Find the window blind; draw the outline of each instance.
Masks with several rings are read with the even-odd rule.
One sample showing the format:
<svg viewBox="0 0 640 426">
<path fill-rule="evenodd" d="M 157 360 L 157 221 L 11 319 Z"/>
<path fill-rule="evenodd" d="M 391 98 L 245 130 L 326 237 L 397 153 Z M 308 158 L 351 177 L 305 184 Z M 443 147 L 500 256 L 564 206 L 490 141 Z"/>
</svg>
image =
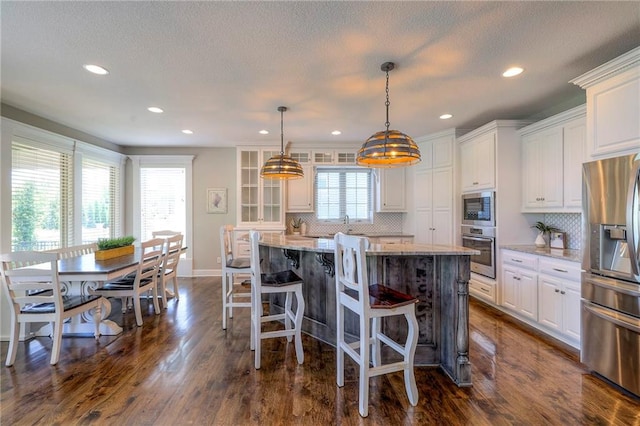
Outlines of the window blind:
<svg viewBox="0 0 640 426">
<path fill-rule="evenodd" d="M 73 158 L 70 153 L 43 148 L 41 144 L 32 144 L 15 139 L 12 143 L 12 251 L 53 249 L 67 246 L 73 239 L 73 181 L 72 176 Z"/>
<path fill-rule="evenodd" d="M 315 182 L 316 204 L 316 214 L 318 220 L 333 221 L 343 220 L 346 214 L 351 221 L 371 221 L 372 197 L 371 171 L 367 169 L 354 169 L 318 169 Z"/>
<path fill-rule="evenodd" d="M 186 229 L 186 169 L 181 167 L 174 168 L 170 167 L 140 167 L 141 212 L 141 237 L 143 241 L 150 239 L 153 231 L 162 230 L 171 230 L 185 233 Z"/>
<path fill-rule="evenodd" d="M 121 218 L 119 205 L 120 195 L 120 168 L 110 163 L 91 158 L 83 158 L 82 163 L 82 240 L 83 244 L 97 241 L 100 238 L 111 238 L 121 236 L 117 235 L 121 226 Z"/>
</svg>

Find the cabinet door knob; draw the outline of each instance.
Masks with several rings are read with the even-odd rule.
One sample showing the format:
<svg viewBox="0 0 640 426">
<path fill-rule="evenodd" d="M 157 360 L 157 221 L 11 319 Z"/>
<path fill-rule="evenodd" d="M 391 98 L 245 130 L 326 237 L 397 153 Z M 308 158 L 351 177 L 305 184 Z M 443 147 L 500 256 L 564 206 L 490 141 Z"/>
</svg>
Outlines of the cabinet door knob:
<svg viewBox="0 0 640 426">
<path fill-rule="evenodd" d="M 559 289 L 555 289 L 556 294 L 557 293 L 561 291 Z"/>
<path fill-rule="evenodd" d="M 567 293 L 564 291 L 559 292 L 564 295 L 565 294 Z"/>
</svg>

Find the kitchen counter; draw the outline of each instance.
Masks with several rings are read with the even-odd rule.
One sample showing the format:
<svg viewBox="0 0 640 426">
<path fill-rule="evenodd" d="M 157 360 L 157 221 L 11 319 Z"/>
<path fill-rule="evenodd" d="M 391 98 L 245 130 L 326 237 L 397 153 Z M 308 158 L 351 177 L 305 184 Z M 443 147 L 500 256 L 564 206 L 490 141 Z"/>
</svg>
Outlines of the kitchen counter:
<svg viewBox="0 0 640 426">
<path fill-rule="evenodd" d="M 439 366 L 459 386 L 471 386 L 471 366 L 469 360 L 469 318 L 468 305 L 471 256 L 480 253 L 475 250 L 454 246 L 410 244 L 370 244 L 367 253 L 367 270 L 371 284 L 380 283 L 417 297 L 416 314 L 419 325 L 419 336 L 414 361 L 415 366 Z M 331 345 L 336 345 L 336 305 L 334 251 L 334 240 L 293 235 L 268 234 L 264 233 L 259 244 L 262 271 L 266 273 L 292 269 L 304 280 L 303 293 L 305 300 L 303 330 L 308 334 Z M 402 318 L 385 318 L 382 325 L 384 332 L 399 342 L 406 340 L 406 320 Z M 355 339 L 359 332 L 359 318 L 351 312 L 345 312 L 344 322 L 345 334 Z M 270 311 L 282 312 L 285 301 L 281 295 L 271 295 L 270 300 Z M 383 347 L 383 357 L 388 355 Z"/>
<path fill-rule="evenodd" d="M 541 248 L 537 247 L 534 245 L 504 245 L 499 248 L 515 251 L 531 254 L 543 256 L 581 263 L 582 261 L 582 251 L 574 249 L 552 249 L 547 247 Z"/>
<path fill-rule="evenodd" d="M 480 251 L 457 246 L 417 244 L 379 244 L 375 243 L 370 245 L 367 251 L 367 256 L 392 255 L 406 256 L 411 255 L 425 256 L 446 255 L 479 255 Z M 333 253 L 335 249 L 334 238 L 316 238 L 298 235 L 284 235 L 273 233 L 266 233 L 262 235 L 261 244 L 284 249 L 307 251 L 326 253 Z"/>
</svg>

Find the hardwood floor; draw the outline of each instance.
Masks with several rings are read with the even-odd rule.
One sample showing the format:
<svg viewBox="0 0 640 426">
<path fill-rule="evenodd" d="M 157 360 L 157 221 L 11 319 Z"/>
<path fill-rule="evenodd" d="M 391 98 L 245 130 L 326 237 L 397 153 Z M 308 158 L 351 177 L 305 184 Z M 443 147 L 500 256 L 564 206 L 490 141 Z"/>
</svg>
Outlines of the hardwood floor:
<svg viewBox="0 0 640 426">
<path fill-rule="evenodd" d="M 20 344 L 14 368 L 3 367 L 8 343 L 1 343 L 1 425 L 13 424 L 242 425 L 248 424 L 283 425 L 371 424 L 376 425 L 513 425 L 571 425 L 580 424 L 640 425 L 640 402 L 588 373 L 578 361 L 577 352 L 540 336 L 533 331 L 510 320 L 502 314 L 477 302 L 471 302 L 470 351 L 473 387 L 459 389 L 438 369 L 417 367 L 416 376 L 420 397 L 417 407 L 411 407 L 405 394 L 402 372 L 371 379 L 369 418 L 363 420 L 358 413 L 357 374 L 354 363 L 346 359 L 345 387 L 337 388 L 335 381 L 335 350 L 330 346 L 303 335 L 305 362 L 297 366 L 293 343 L 287 344 L 285 338 L 263 341 L 262 369 L 253 369 L 253 353 L 249 349 L 249 311 L 237 308 L 226 332 L 221 329 L 220 278 L 180 279 L 180 301 L 170 300 L 168 309 L 156 317 L 143 301 L 144 325 L 136 328 L 133 312 L 111 315 L 126 330 L 118 337 L 101 337 L 98 344 L 91 338 L 64 338 L 58 366 L 49 366 L 51 339 L 39 338 Z"/>
</svg>

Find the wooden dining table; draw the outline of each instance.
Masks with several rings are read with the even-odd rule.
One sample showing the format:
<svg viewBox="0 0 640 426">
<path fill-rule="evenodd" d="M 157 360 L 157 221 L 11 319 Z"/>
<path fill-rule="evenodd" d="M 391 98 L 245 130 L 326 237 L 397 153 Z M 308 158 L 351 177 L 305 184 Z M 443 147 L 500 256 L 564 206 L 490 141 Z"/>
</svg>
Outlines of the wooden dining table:
<svg viewBox="0 0 640 426">
<path fill-rule="evenodd" d="M 58 260 L 58 275 L 63 294 L 76 295 L 87 295 L 91 294 L 90 290 L 96 288 L 105 282 L 115 280 L 136 271 L 142 254 L 140 248 L 136 247 L 134 253 L 106 260 L 96 260 L 94 253 Z M 94 329 L 92 314 L 87 312 L 73 318 L 70 322 L 64 324 L 63 333 L 77 335 L 93 335 Z M 100 331 L 101 335 L 118 335 L 124 330 L 112 320 L 107 319 L 111 313 L 111 303 L 108 298 L 103 298 L 103 304 L 101 310 L 101 316 Z M 41 336 L 51 335 L 50 325 L 45 325 L 34 334 Z M 167 290 L 168 298 L 174 297 L 173 293 Z M 182 252 L 186 251 L 187 247 L 182 247 Z"/>
</svg>

